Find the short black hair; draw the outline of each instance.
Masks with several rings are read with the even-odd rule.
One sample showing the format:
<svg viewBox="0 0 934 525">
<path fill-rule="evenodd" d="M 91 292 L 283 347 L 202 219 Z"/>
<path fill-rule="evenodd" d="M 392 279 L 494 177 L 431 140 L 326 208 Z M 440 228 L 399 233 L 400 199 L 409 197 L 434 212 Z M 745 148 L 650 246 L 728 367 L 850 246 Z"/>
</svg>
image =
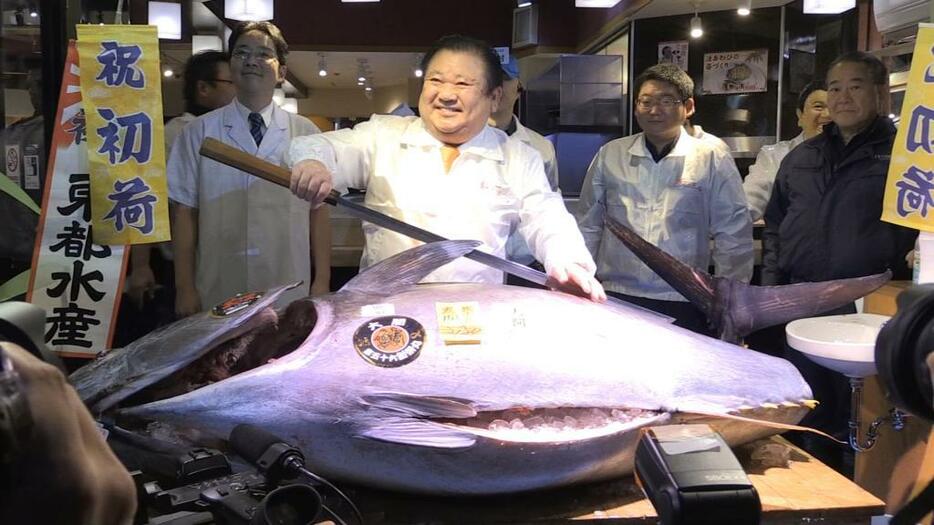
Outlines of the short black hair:
<svg viewBox="0 0 934 525">
<path fill-rule="evenodd" d="M 813 80 L 804 87 L 798 97 L 797 106 L 798 110 L 803 111 L 808 97 L 815 91 L 825 91 L 827 90 L 825 82 L 821 80 Z"/>
<path fill-rule="evenodd" d="M 879 86 L 887 85 L 888 81 L 888 71 L 885 65 L 879 58 L 872 54 L 860 51 L 853 51 L 844 54 L 835 59 L 830 65 L 827 70 L 828 79 L 831 70 L 836 66 L 842 63 L 854 63 L 863 64 L 869 72 L 870 78 L 874 85 Z"/>
<path fill-rule="evenodd" d="M 184 90 L 183 92 L 187 111 L 196 114 L 193 110 L 197 104 L 196 99 L 198 81 L 214 81 L 217 77 L 218 65 L 222 63 L 228 63 L 229 59 L 227 54 L 220 51 L 212 50 L 206 50 L 193 55 L 189 58 L 185 65 L 183 76 L 184 82 Z"/>
<path fill-rule="evenodd" d="M 270 37 L 274 44 L 278 60 L 281 65 L 286 64 L 286 60 L 288 53 L 288 46 L 281 32 L 277 26 L 270 22 L 266 21 L 248 21 L 239 23 L 236 27 L 234 27 L 228 41 L 228 54 L 232 54 L 237 41 L 242 35 L 251 31 L 257 31 L 265 34 Z"/>
<path fill-rule="evenodd" d="M 690 76 L 676 65 L 667 62 L 654 65 L 643 71 L 635 80 L 635 90 L 634 92 L 637 96 L 641 89 L 642 85 L 649 80 L 659 81 L 669 83 L 675 87 L 683 102 L 693 97 L 694 83 Z"/>
<path fill-rule="evenodd" d="M 427 74 L 428 66 L 435 55 L 441 51 L 447 51 L 469 53 L 479 57 L 484 65 L 486 81 L 484 94 L 489 95 L 496 88 L 502 86 L 504 79 L 504 75 L 499 57 L 493 49 L 485 42 L 475 38 L 457 34 L 445 36 L 436 41 L 422 59 L 420 67 Z"/>
</svg>

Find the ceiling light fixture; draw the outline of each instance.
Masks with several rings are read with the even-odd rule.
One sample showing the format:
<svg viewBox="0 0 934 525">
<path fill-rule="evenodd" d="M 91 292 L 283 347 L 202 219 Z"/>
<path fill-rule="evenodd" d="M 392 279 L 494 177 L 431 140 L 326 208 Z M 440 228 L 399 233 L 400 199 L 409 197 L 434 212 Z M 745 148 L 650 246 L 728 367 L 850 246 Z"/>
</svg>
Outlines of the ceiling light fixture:
<svg viewBox="0 0 934 525">
<path fill-rule="evenodd" d="M 163 73 L 164 77 L 169 78 L 173 76 L 174 74 L 173 70 L 169 68 L 166 68 Z"/>
<path fill-rule="evenodd" d="M 416 68 L 414 72 L 415 77 L 420 78 L 424 75 L 423 70 L 420 68 Z"/>
<path fill-rule="evenodd" d="M 698 10 L 699 2 L 693 2 L 694 10 L 694 15 L 690 22 L 690 36 L 693 38 L 700 38 L 704 33 L 701 20 L 698 14 Z"/>
<path fill-rule="evenodd" d="M 318 68 L 319 66 L 318 75 L 321 77 L 325 77 L 328 73 L 327 68 L 326 61 L 323 54 L 319 52 L 319 59 Z"/>
<path fill-rule="evenodd" d="M 839 14 L 843 12 L 854 8 L 856 3 L 855 0 L 804 0 L 802 10 L 804 14 Z"/>
<path fill-rule="evenodd" d="M 29 16 L 33 18 L 34 18 L 38 17 L 38 13 L 35 11 L 30 11 Z"/>
<path fill-rule="evenodd" d="M 516 7 L 521 8 L 529 7 L 533 4 L 532 3 L 531 1 L 525 1 L 519 0 Z"/>
<path fill-rule="evenodd" d="M 361 76 L 357 78 L 358 82 L 364 82 L 366 80 L 364 76 Z"/>
<path fill-rule="evenodd" d="M 158 38 L 163 39 L 171 39 L 176 40 L 181 39 L 181 5 L 177 3 L 150 1 L 148 4 L 148 24 L 157 26 Z"/>
<path fill-rule="evenodd" d="M 575 0 L 575 7 L 588 8 L 610 8 L 616 6 L 621 0 Z"/>
<path fill-rule="evenodd" d="M 740 2 L 737 10 L 737 14 L 741 16 L 748 16 L 751 12 L 751 0 L 740 0 Z"/>
<path fill-rule="evenodd" d="M 243 21 L 263 21 L 274 19 L 273 0 L 225 0 L 224 5 L 224 16 L 229 19 Z"/>
</svg>

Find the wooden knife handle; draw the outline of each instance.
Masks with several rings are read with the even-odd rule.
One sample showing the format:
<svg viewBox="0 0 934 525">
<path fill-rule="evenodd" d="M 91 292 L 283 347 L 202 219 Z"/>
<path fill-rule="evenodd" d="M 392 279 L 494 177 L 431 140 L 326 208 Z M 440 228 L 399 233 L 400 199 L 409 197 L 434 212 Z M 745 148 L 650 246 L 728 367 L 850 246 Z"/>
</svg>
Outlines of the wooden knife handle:
<svg viewBox="0 0 934 525">
<path fill-rule="evenodd" d="M 213 138 L 208 137 L 203 140 L 200 150 L 200 154 L 228 166 L 233 167 L 278 185 L 289 188 L 291 174 L 289 170 L 233 147 Z"/>
<path fill-rule="evenodd" d="M 228 145 L 216 139 L 208 137 L 203 140 L 200 150 L 200 154 L 218 162 L 245 172 L 286 188 L 290 187 L 291 172 L 287 169 Z M 333 189 L 325 200 L 328 204 L 337 206 L 341 195 Z"/>
</svg>

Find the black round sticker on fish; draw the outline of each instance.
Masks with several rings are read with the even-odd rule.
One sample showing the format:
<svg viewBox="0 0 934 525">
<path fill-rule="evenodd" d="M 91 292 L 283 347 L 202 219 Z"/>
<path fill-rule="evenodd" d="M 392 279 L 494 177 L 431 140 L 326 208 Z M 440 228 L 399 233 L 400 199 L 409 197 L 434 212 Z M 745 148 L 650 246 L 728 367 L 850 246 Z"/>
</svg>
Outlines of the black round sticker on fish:
<svg viewBox="0 0 934 525">
<path fill-rule="evenodd" d="M 423 326 L 413 318 L 394 316 L 386 316 L 372 319 L 363 324 L 355 331 L 353 341 L 357 353 L 365 360 L 371 364 L 382 367 L 399 367 L 414 361 L 418 356 L 425 340 L 425 331 Z"/>
<path fill-rule="evenodd" d="M 226 317 L 246 309 L 257 301 L 263 296 L 263 292 L 250 292 L 239 294 L 220 303 L 212 308 L 211 315 L 215 317 Z"/>
</svg>

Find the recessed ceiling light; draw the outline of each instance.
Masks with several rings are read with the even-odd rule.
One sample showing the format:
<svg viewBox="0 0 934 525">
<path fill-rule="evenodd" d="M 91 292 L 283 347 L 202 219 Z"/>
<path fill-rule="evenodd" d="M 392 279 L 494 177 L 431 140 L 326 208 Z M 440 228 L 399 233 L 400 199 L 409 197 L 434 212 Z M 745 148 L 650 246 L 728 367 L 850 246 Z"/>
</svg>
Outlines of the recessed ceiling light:
<svg viewBox="0 0 934 525">
<path fill-rule="evenodd" d="M 166 69 L 163 73 L 163 75 L 167 78 L 171 77 L 175 74 L 174 73 L 172 69 Z"/>
</svg>

